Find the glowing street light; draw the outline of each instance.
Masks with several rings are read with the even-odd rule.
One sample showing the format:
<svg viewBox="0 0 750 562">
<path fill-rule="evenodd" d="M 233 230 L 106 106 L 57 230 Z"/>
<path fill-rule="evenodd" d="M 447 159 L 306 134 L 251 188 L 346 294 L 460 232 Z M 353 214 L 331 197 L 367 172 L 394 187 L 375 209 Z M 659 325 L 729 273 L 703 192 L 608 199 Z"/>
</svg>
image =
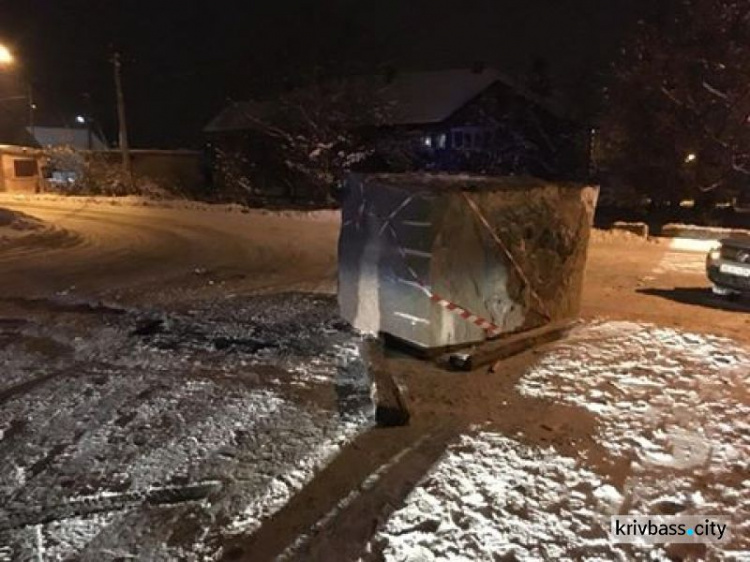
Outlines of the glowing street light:
<svg viewBox="0 0 750 562">
<path fill-rule="evenodd" d="M 685 162 L 689 164 L 695 162 L 697 159 L 697 155 L 694 153 L 689 153 L 686 155 Z"/>
<path fill-rule="evenodd" d="M 81 115 L 77 115 L 75 119 L 78 124 L 86 124 L 87 121 L 85 117 Z"/>
<path fill-rule="evenodd" d="M 0 42 L 0 70 L 9 67 L 16 65 L 16 58 L 8 47 Z M 26 97 L 28 103 L 29 119 L 29 126 L 33 134 L 35 125 L 34 122 L 34 113 L 37 108 L 37 106 L 34 101 L 33 88 L 31 83 L 29 80 L 26 85 L 28 90 L 28 94 Z"/>
<path fill-rule="evenodd" d="M 15 63 L 15 58 L 10 50 L 4 45 L 0 43 L 0 66 L 9 66 Z"/>
</svg>

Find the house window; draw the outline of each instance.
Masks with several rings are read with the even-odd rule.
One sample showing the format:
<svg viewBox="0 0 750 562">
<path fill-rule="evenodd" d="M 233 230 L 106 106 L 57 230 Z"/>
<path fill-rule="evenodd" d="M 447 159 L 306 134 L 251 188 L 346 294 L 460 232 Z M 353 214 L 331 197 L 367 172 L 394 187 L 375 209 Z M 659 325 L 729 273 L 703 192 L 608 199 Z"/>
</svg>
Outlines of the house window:
<svg viewBox="0 0 750 562">
<path fill-rule="evenodd" d="M 437 136 L 437 148 L 441 149 L 445 149 L 447 144 L 447 134 L 443 133 Z"/>
<path fill-rule="evenodd" d="M 422 142 L 423 146 L 427 148 L 432 148 L 433 146 L 433 140 L 431 136 L 428 135 L 423 137 Z"/>
<path fill-rule="evenodd" d="M 482 150 L 491 147 L 494 141 L 494 132 L 482 127 L 465 127 L 467 128 L 455 129 L 452 132 L 452 148 L 457 149 L 462 149 L 476 151 Z"/>
<path fill-rule="evenodd" d="M 13 162 L 15 178 L 26 178 L 35 177 L 38 172 L 36 159 L 15 159 Z"/>
</svg>

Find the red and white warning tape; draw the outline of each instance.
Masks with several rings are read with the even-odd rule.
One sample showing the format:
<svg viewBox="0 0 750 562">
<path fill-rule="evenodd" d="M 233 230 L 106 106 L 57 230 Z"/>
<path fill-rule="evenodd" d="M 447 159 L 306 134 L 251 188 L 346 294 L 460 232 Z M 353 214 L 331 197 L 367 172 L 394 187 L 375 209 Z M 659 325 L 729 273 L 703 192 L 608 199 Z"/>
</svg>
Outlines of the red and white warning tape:
<svg viewBox="0 0 750 562">
<path fill-rule="evenodd" d="M 381 235 L 386 229 L 390 232 L 394 240 L 395 246 L 400 255 L 407 271 L 414 281 L 400 280 L 404 283 L 418 287 L 434 303 L 452 313 L 457 315 L 467 322 L 477 326 L 486 332 L 488 337 L 493 337 L 502 333 L 504 330 L 486 319 L 475 314 L 461 306 L 446 299 L 432 292 L 430 288 L 426 286 L 419 280 L 419 276 L 409 264 L 407 253 L 400 243 L 395 228 L 389 223 L 406 205 L 402 204 L 395 212 L 390 215 L 380 231 Z M 411 198 L 407 201 L 410 202 Z"/>
<path fill-rule="evenodd" d="M 456 314 L 466 321 L 475 325 L 484 330 L 490 336 L 500 335 L 504 330 L 488 320 L 483 318 L 444 298 L 431 292 L 430 298 L 434 303 L 451 312 Z"/>
<path fill-rule="evenodd" d="M 421 291 L 434 303 L 448 311 L 460 317 L 464 320 L 477 326 L 485 331 L 489 337 L 493 337 L 502 334 L 504 330 L 490 321 L 437 294 L 432 292 L 430 288 L 418 281 L 410 281 L 403 279 L 399 279 L 402 283 L 413 286 Z"/>
<path fill-rule="evenodd" d="M 434 303 L 446 310 L 458 316 L 467 322 L 475 325 L 486 332 L 488 337 L 492 337 L 502 334 L 505 330 L 486 319 L 477 315 L 461 306 L 434 293 L 419 280 L 419 276 L 409 264 L 407 253 L 399 241 L 397 233 L 392 224 L 393 219 L 413 201 L 414 197 L 410 196 L 384 219 L 374 216 L 383 223 L 379 231 L 380 236 L 387 230 L 393 238 L 395 246 L 401 257 L 406 270 L 414 281 L 400 279 L 403 283 L 417 287 Z M 367 213 L 364 203 L 359 211 L 360 219 Z"/>
</svg>

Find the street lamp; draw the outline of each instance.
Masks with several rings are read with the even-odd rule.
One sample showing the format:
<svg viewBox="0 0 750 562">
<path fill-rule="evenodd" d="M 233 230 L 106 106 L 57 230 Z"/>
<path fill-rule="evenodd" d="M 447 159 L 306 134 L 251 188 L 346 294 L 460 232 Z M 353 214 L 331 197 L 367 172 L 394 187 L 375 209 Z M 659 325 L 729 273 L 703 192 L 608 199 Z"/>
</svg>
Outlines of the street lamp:
<svg viewBox="0 0 750 562">
<path fill-rule="evenodd" d="M 32 136 L 34 135 L 35 123 L 35 113 L 37 106 L 34 100 L 34 95 L 32 83 L 31 83 L 30 79 L 26 82 L 27 96 L 25 96 L 28 106 L 28 120 L 29 126 Z M 16 65 L 16 59 L 11 50 L 4 44 L 0 43 L 0 69 L 10 67 Z"/>
<path fill-rule="evenodd" d="M 25 98 L 28 104 L 29 110 L 29 126 L 33 137 L 34 131 L 34 111 L 36 111 L 36 105 L 34 102 L 34 92 L 30 81 L 25 85 L 28 91 L 28 95 Z M 0 42 L 0 69 L 16 65 L 16 58 L 8 47 Z"/>
<path fill-rule="evenodd" d="M 9 66 L 15 63 L 15 59 L 12 53 L 6 45 L 0 44 L 0 66 Z"/>
</svg>

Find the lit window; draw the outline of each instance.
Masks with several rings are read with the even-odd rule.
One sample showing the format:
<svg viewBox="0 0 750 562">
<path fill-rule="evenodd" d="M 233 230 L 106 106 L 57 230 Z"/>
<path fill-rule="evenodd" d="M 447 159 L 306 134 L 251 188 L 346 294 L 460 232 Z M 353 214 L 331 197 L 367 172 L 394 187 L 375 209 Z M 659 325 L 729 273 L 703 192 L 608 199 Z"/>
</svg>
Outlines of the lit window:
<svg viewBox="0 0 750 562">
<path fill-rule="evenodd" d="M 433 142 L 432 137 L 428 135 L 428 136 L 423 137 L 423 142 L 424 146 L 428 148 L 432 148 L 433 144 Z"/>
<path fill-rule="evenodd" d="M 447 141 L 447 135 L 443 133 L 444 134 L 440 134 L 437 138 L 437 142 L 438 148 L 443 149 L 447 148 L 446 147 Z"/>
</svg>

